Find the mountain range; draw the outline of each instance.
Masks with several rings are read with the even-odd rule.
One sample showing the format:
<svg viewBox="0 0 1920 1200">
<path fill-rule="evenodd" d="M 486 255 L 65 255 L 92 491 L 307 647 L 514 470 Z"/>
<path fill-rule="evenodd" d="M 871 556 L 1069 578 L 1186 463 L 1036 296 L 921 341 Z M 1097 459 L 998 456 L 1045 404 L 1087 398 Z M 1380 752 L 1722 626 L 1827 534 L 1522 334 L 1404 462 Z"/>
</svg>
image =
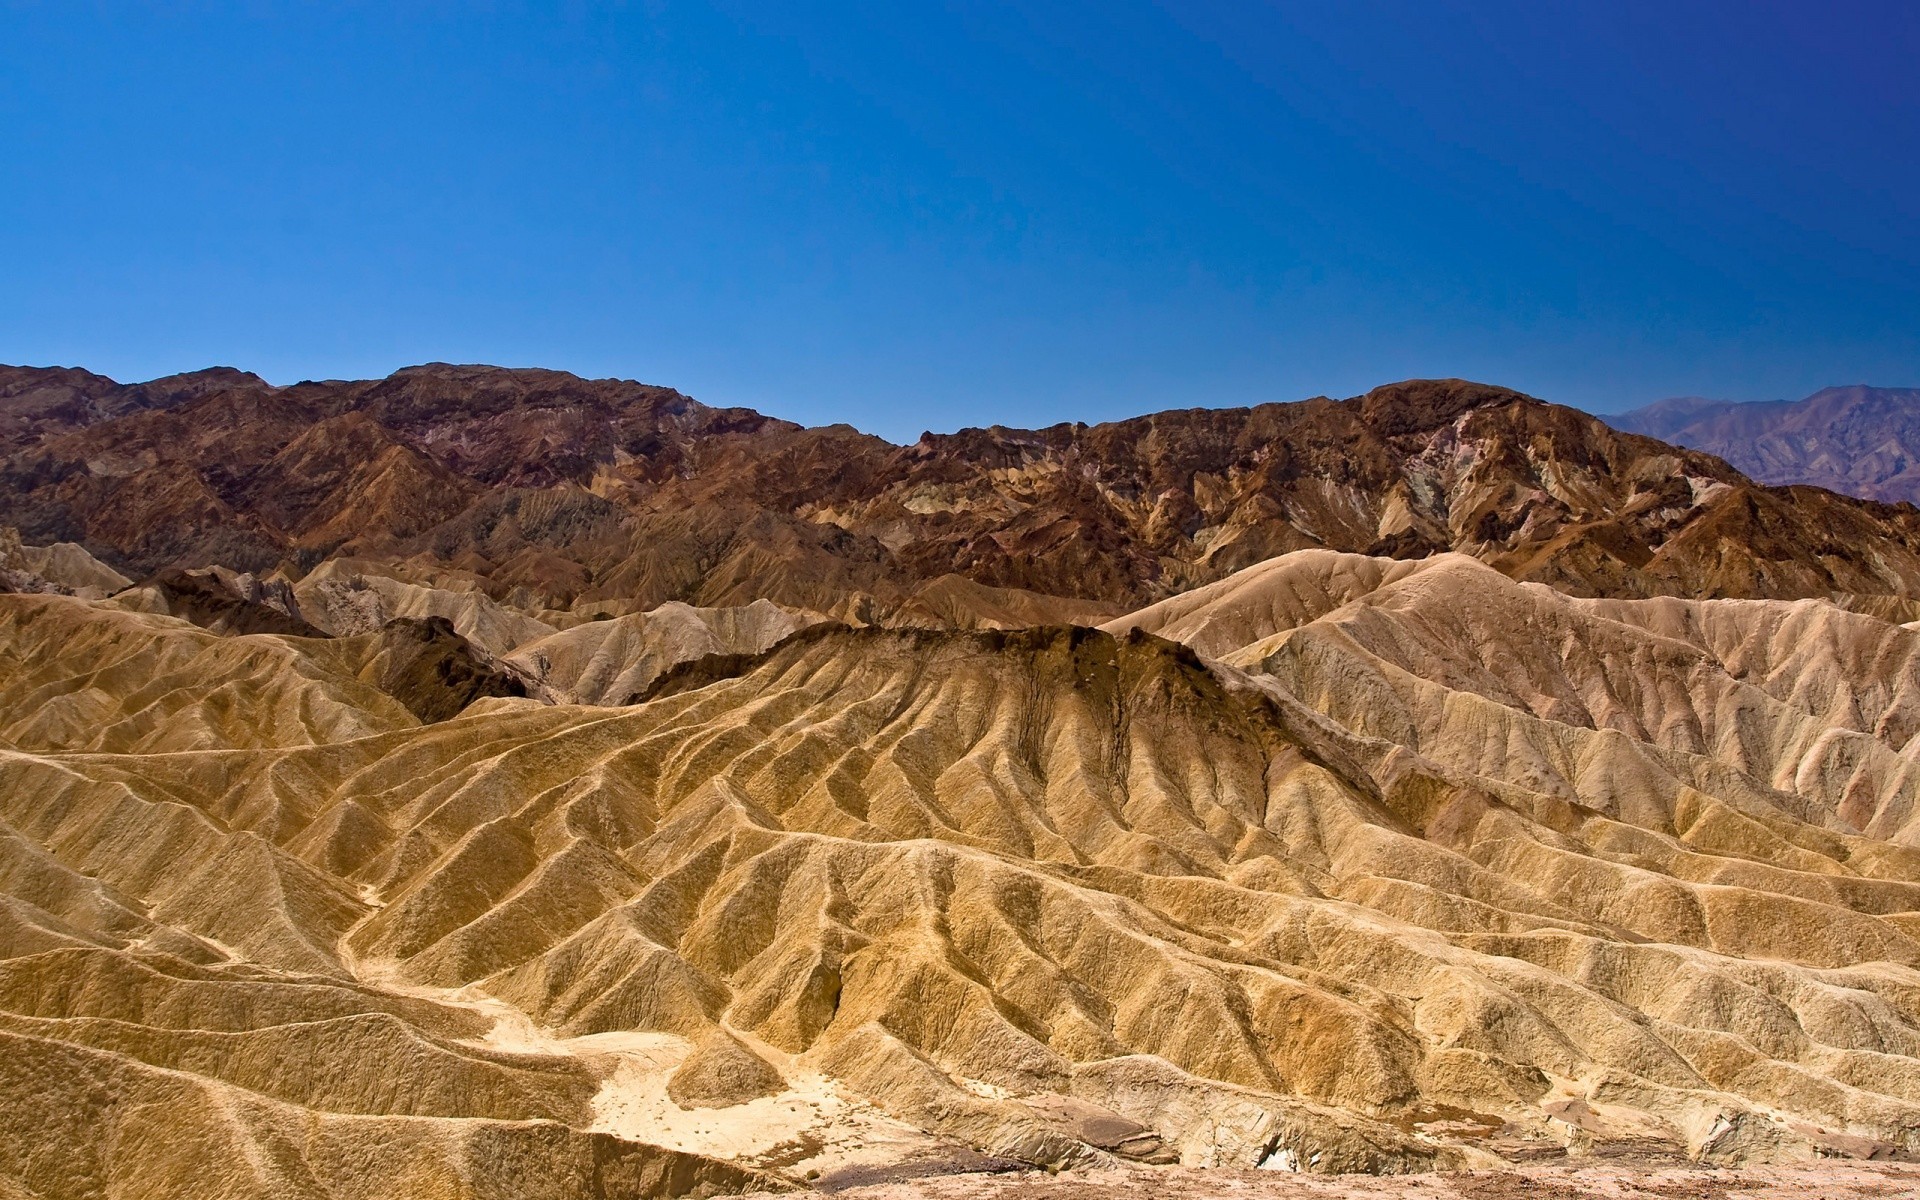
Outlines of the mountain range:
<svg viewBox="0 0 1920 1200">
<path fill-rule="evenodd" d="M 1845 493 L 1889 502 L 1920 501 L 1920 389 L 1853 386 L 1826 388 L 1800 401 L 1737 403 L 1691 397 L 1670 399 L 1606 418 L 1614 426 L 1717 455 L 1754 479 L 1774 484 L 1810 484 Z"/>
<path fill-rule="evenodd" d="M 549 372 L 431 365 L 375 381 L 273 385 L 227 368 L 128 386 L 80 371 L 6 368 L 0 389 L 0 1196 L 654 1197 L 824 1190 L 959 1171 L 1187 1166 L 1393 1173 L 1559 1161 L 1741 1166 L 1912 1158 L 1920 1137 L 1920 509 L 1755 480 L 1727 462 L 1498 387 L 1444 379 L 1241 410 L 1176 410 L 1109 424 L 931 433 L 908 446 L 701 404 L 670 389 Z"/>
<path fill-rule="evenodd" d="M 132 577 L 218 563 L 238 570 L 303 572 L 326 558 L 370 557 L 483 579 L 496 596 L 524 587 L 545 605 L 738 605 L 762 598 L 842 616 L 900 612 L 925 591 L 991 589 L 1106 605 L 1110 614 L 1208 582 L 1275 555 L 1308 547 L 1398 557 L 1464 552 L 1509 575 L 1582 595 L 1778 597 L 1920 593 L 1919 513 L 1805 488 L 1761 488 L 1719 459 L 1616 431 L 1592 416 L 1500 388 L 1452 380 L 1406 382 L 1343 401 L 1320 399 L 1234 410 L 1176 410 L 1109 424 L 960 430 L 899 447 L 843 426 L 805 428 L 742 409 L 713 409 L 669 389 L 541 371 L 427 365 L 375 381 L 274 386 L 225 368 L 126 387 L 80 371 L 0 370 L 0 517 L 34 544 L 74 542 Z"/>
</svg>

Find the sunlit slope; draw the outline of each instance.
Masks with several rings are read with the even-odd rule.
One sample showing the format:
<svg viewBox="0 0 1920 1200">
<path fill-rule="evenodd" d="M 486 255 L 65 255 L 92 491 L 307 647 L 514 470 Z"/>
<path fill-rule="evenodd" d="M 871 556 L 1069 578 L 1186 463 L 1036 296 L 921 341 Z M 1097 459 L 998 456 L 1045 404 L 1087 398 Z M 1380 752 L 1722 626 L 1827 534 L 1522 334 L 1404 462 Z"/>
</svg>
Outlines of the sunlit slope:
<svg viewBox="0 0 1920 1200">
<path fill-rule="evenodd" d="M 419 1121 L 422 1172 L 477 1138 L 550 1138 L 554 1162 L 647 1138 L 628 1101 L 645 1064 L 663 1064 L 658 1103 L 748 1113 L 816 1080 L 898 1124 L 1041 1162 L 1130 1155 L 1249 1162 L 1282 1150 L 1304 1165 L 1405 1168 L 1552 1141 L 1656 1137 L 1711 1158 L 1793 1157 L 1854 1137 L 1907 1144 L 1920 1120 L 1920 852 L 1910 849 L 1913 631 L 1818 602 L 1575 601 L 1452 555 L 1402 564 L 1320 552 L 1278 559 L 1100 630 L 1057 627 L 974 634 L 810 626 L 762 652 L 699 657 L 653 674 L 646 702 L 615 709 L 488 700 L 428 727 L 362 679 L 371 639 L 233 638 L 63 597 L 0 597 L 6 731 L 0 762 L 0 1013 L 34 1051 L 116 1071 L 115 1098 L 165 1084 L 253 1114 L 228 1126 L 239 1195 L 260 1157 L 330 1179 L 320 1149 L 273 1150 L 290 1120 L 330 1130 Z M 94 1120 L 94 1093 L 47 1091 L 45 1122 Z M 627 625 L 594 622 L 581 676 Z"/>
<path fill-rule="evenodd" d="M 223 637 L 168 616 L 134 612 L 64 596 L 0 595 L 0 741 L 27 750 L 99 750 L 132 753 L 234 746 L 290 747 L 315 742 L 340 741 L 418 724 L 398 702 L 357 677 L 370 641 L 333 641 L 272 636 Z"/>
<path fill-rule="evenodd" d="M 507 660 L 529 679 L 537 680 L 556 699 L 574 703 L 621 704 L 640 698 L 661 674 L 680 663 L 711 655 L 761 653 L 802 627 L 821 619 L 816 615 L 796 613 L 763 600 L 736 608 L 697 608 L 673 601 L 648 612 L 589 622 L 525 643 Z"/>
</svg>

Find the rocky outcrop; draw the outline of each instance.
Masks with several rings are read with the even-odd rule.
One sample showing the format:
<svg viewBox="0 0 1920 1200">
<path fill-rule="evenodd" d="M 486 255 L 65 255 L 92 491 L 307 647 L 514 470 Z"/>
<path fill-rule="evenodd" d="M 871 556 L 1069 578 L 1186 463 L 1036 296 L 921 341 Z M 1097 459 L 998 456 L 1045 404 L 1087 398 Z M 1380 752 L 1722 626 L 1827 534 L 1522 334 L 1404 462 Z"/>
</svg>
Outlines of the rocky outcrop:
<svg viewBox="0 0 1920 1200">
<path fill-rule="evenodd" d="M 700 609 L 672 602 L 646 613 L 586 622 L 520 646 L 507 661 L 527 678 L 537 681 L 548 695 L 563 703 L 626 704 L 641 698 L 661 675 L 681 664 L 711 656 L 760 654 L 791 634 L 821 620 L 817 614 L 794 613 L 764 600 L 739 608 Z"/>
<path fill-rule="evenodd" d="M 231 634 L 273 633 L 299 637 L 323 637 L 328 635 L 305 620 L 291 586 L 281 579 L 263 579 L 251 574 L 218 567 L 202 570 L 168 569 L 146 581 L 138 590 L 116 597 L 119 606 L 178 617 L 218 633 Z"/>
<path fill-rule="evenodd" d="M 132 582 L 73 543 L 60 543 L 50 546 L 26 546 L 17 530 L 9 526 L 0 526 L 0 578 L 10 590 L 18 592 L 42 592 L 75 595 L 90 599 L 104 598 L 130 586 Z"/>
<path fill-rule="evenodd" d="M 518 675 L 503 669 L 456 632 L 451 622 L 438 616 L 421 619 L 403 617 L 390 620 L 373 639 L 368 663 L 360 675 L 400 702 L 421 721 L 429 723 L 449 719 L 480 698 L 528 696 L 527 683 Z"/>
</svg>

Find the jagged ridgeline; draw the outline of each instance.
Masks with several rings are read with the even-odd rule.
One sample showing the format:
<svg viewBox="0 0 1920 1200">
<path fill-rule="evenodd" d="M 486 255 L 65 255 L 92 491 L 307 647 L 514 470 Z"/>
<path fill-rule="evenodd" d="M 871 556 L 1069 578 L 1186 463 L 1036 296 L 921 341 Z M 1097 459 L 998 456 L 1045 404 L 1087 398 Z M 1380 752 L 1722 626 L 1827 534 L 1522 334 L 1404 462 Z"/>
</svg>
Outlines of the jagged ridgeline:
<svg viewBox="0 0 1920 1200">
<path fill-rule="evenodd" d="M 771 1191 L 968 1166 L 1175 1163 L 1403 1172 L 1621 1149 L 1731 1164 L 1920 1152 L 1920 678 L 1915 510 L 1751 483 L 1728 466 L 1505 391 L 1454 382 L 1403 384 L 1350 401 L 1162 414 L 1115 426 L 973 431 L 895 448 L 845 429 L 807 430 L 652 388 L 545 373 L 434 366 L 373 383 L 270 386 L 230 371 L 124 387 L 81 372 L 14 372 L 0 392 L 7 457 L 0 602 L 0 1195 L 653 1196 Z"/>
<path fill-rule="evenodd" d="M 1286 552 L 1315 547 L 1409 559 L 1448 550 L 1471 554 L 1509 575 L 1580 595 L 1796 598 L 1920 591 L 1920 513 L 1807 488 L 1761 488 L 1719 459 L 1611 429 L 1593 417 L 1499 388 L 1453 380 L 1398 383 L 1350 400 L 1170 411 L 1106 425 L 930 434 L 903 448 L 842 426 L 808 429 L 741 409 L 713 409 L 669 389 L 541 371 L 428 365 L 367 382 L 308 382 L 280 388 L 227 368 L 127 387 L 81 371 L 0 367 L 0 523 L 17 526 L 28 545 L 78 544 L 128 578 L 145 579 L 171 568 L 299 575 L 332 558 L 412 563 L 411 583 L 460 582 L 522 608 L 646 612 L 670 600 L 708 608 L 771 602 L 860 620 L 912 616 L 939 623 L 1105 619 Z"/>
</svg>

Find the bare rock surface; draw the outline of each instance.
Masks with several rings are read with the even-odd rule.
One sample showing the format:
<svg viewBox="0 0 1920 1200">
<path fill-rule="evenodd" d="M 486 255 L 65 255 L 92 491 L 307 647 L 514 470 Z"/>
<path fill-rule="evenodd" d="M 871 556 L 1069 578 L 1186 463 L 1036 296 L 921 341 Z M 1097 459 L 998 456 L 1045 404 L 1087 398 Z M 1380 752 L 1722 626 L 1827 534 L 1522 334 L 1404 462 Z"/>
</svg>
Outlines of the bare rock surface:
<svg viewBox="0 0 1920 1200">
<path fill-rule="evenodd" d="M 819 615 L 786 610 L 765 600 L 737 608 L 700 609 L 674 601 L 648 612 L 601 620 L 591 620 L 519 646 L 508 661 L 560 701 L 590 704 L 627 704 L 641 697 L 664 672 L 678 665 L 712 655 L 749 655 L 763 652 L 800 629 L 820 621 Z"/>
<path fill-rule="evenodd" d="M 0 391 L 10 512 L 32 534 L 1 543 L 0 669 L 0 1195 L 671 1196 L 808 1188 L 902 1196 L 1171 1194 L 1712 1196 L 1907 1186 L 1920 1131 L 1920 594 L 1912 511 L 1754 485 L 1727 467 L 1502 390 L 1442 380 L 1236 414 L 1168 413 L 1108 427 L 969 431 L 904 447 L 700 405 L 668 390 L 547 373 L 433 366 L 378 382 L 272 388 L 219 373 L 136 396 L 87 375 L 9 376 Z M 148 582 L 110 588 L 113 556 Z"/>
<path fill-rule="evenodd" d="M 773 1067 L 734 1037 L 718 1030 L 704 1039 L 668 1079 L 667 1092 L 675 1104 L 684 1109 L 711 1109 L 735 1107 L 763 1097 L 776 1095 L 784 1090 L 784 1080 Z"/>
<path fill-rule="evenodd" d="M 234 1102 L 381 1120 L 544 1122 L 802 1180 L 970 1155 L 1079 1170 L 1132 1162 L 1402 1173 L 1593 1157 L 1619 1145 L 1686 1163 L 1742 1165 L 1911 1155 L 1920 1111 L 1920 841 L 1913 818 L 1916 633 L 1824 602 L 1576 599 L 1454 555 L 1411 564 L 1305 551 L 1099 630 L 1067 626 L 973 632 L 810 624 L 753 650 L 683 659 L 631 706 L 400 704 L 394 639 L 471 649 L 444 618 L 341 639 L 235 635 L 69 596 L 2 596 L 0 818 L 8 832 L 0 1026 L 64 1062 L 120 1062 L 167 1075 Z M 666 613 L 657 620 L 754 628 L 784 613 Z M 234 1127 L 241 1160 L 275 1146 L 269 1125 Z M 617 635 L 624 617 L 566 631 Z"/>
<path fill-rule="evenodd" d="M 374 639 L 369 660 L 360 675 L 403 704 L 421 721 L 429 723 L 450 718 L 479 699 L 526 697 L 528 685 L 521 677 L 501 668 L 454 630 L 452 623 L 442 616 L 420 619 L 401 617 L 388 622 Z"/>
<path fill-rule="evenodd" d="M 561 613 L 603 601 L 637 613 L 674 601 L 711 609 L 764 600 L 850 619 L 993 627 L 1044 620 L 1101 621 L 1292 550 L 1314 548 L 1406 559 L 1452 550 L 1573 594 L 1772 597 L 1920 594 L 1920 512 L 1807 488 L 1764 487 L 1717 457 L 1615 430 L 1595 417 L 1498 387 L 1459 380 L 1404 380 L 1343 401 L 1319 398 L 1230 410 L 1177 409 L 1106 424 L 958 430 L 898 447 L 843 426 L 807 429 L 741 409 L 715 409 L 666 388 L 544 371 L 427 363 L 380 380 L 309 382 L 282 388 L 224 369 L 130 388 L 84 373 L 0 368 L 0 514 L 32 544 L 75 543 L 130 578 L 217 564 L 260 575 L 341 558 L 466 574 L 492 600 Z M 445 615 L 472 637 L 453 611 L 407 611 L 389 601 L 388 616 Z"/>
</svg>

